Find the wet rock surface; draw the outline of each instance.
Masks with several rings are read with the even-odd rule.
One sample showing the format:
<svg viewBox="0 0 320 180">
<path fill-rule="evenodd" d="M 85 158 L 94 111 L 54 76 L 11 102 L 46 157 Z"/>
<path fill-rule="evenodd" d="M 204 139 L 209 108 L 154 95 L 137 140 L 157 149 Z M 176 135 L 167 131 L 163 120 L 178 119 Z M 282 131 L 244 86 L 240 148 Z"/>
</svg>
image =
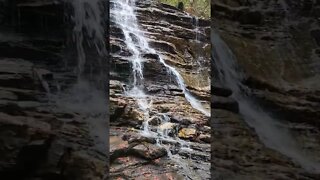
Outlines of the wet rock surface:
<svg viewBox="0 0 320 180">
<path fill-rule="evenodd" d="M 77 59 L 68 59 L 69 54 L 75 54 L 67 49 L 68 45 L 65 36 L 63 19 L 65 15 L 60 1 L 1 1 L 0 30 L 0 154 L 0 179 L 7 179 L 103 179 L 107 171 L 106 135 L 98 134 L 107 131 L 96 127 L 106 127 L 106 106 L 103 102 L 103 93 L 90 86 L 80 86 L 84 88 L 73 88 L 77 83 L 77 78 L 74 70 Z M 101 105 L 101 109 L 87 107 L 86 112 L 73 104 L 83 105 L 91 103 L 92 107 Z M 90 90 L 98 95 L 102 101 L 98 102 L 90 97 Z M 18 10 L 22 18 L 18 19 Z M 88 96 L 86 100 L 81 95 Z M 4 10 L 1 6 L 8 7 Z"/>
<path fill-rule="evenodd" d="M 237 58 L 239 65 L 246 75 L 243 82 L 250 93 L 250 98 L 283 124 L 298 143 L 298 146 L 316 162 L 319 162 L 319 153 L 320 143 L 318 139 L 320 133 L 319 128 L 319 85 L 319 57 L 316 52 L 318 48 L 318 35 L 317 30 L 319 26 L 317 11 L 319 7 L 319 3 L 315 1 L 258 1 L 254 0 L 244 1 L 227 1 L 213 0 L 213 26 L 228 45 Z M 212 145 L 214 178 L 231 179 L 319 179 L 319 174 L 312 172 L 308 172 L 286 156 L 266 147 L 258 137 L 256 131 L 247 124 L 241 116 L 227 108 L 213 108 L 213 141 Z M 249 13 L 256 13 L 255 18 L 249 18 Z M 215 93 L 216 96 L 226 96 L 221 93 Z"/>
<path fill-rule="evenodd" d="M 175 68 L 181 74 L 190 93 L 202 103 L 206 109 L 210 109 L 210 88 L 209 84 L 210 68 L 209 21 L 199 19 L 198 33 L 196 33 L 195 19 L 173 7 L 153 1 L 137 1 L 135 10 L 137 14 L 138 23 L 151 47 L 157 50 L 156 54 L 147 53 L 140 55 L 144 58 L 143 69 L 144 81 L 143 90 L 147 95 L 146 99 L 150 104 L 148 123 L 150 130 L 154 135 L 143 135 L 143 126 L 146 120 L 144 112 L 137 104 L 135 97 L 126 95 L 132 80 L 132 66 L 130 62 L 131 53 L 126 46 L 122 32 L 115 23 L 111 21 L 111 46 L 115 49 L 112 54 L 111 65 L 110 89 L 111 103 L 111 115 L 115 119 L 111 119 L 110 150 L 112 160 L 110 172 L 112 178 L 145 179 L 210 179 L 210 129 L 209 118 L 196 109 L 192 107 L 186 99 L 184 94 L 178 85 L 174 76 L 168 72 L 167 68 L 159 62 L 159 54 L 163 56 L 166 63 Z M 181 147 L 181 142 L 189 144 L 189 148 Z M 163 138 L 159 138 L 158 131 L 166 134 Z"/>
</svg>

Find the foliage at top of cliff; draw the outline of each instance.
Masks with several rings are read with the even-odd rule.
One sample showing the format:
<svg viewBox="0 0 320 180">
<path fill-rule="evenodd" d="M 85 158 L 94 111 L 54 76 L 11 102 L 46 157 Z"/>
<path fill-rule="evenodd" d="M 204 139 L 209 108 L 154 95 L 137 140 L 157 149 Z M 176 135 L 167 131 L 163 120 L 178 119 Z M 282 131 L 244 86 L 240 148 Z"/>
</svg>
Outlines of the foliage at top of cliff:
<svg viewBox="0 0 320 180">
<path fill-rule="evenodd" d="M 182 2 L 184 5 L 184 11 L 185 11 L 193 15 L 204 18 L 209 19 L 211 15 L 211 5 L 210 0 L 160 0 L 161 3 L 163 3 L 171 5 L 177 7 L 179 2 Z"/>
</svg>

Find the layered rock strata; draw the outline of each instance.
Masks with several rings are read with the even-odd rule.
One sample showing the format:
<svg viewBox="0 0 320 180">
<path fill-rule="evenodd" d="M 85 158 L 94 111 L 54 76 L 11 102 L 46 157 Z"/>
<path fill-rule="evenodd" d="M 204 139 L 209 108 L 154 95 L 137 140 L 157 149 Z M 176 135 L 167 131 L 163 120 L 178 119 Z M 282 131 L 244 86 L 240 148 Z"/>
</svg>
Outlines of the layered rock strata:
<svg viewBox="0 0 320 180">
<path fill-rule="evenodd" d="M 111 22 L 111 34 L 110 39 L 112 50 L 110 86 L 111 118 L 110 150 L 111 156 L 111 177 L 116 178 L 130 178 L 135 179 L 144 178 L 151 179 L 155 178 L 162 179 L 183 179 L 187 178 L 196 179 L 210 179 L 209 169 L 210 165 L 210 129 L 209 118 L 191 106 L 184 94 L 178 85 L 174 76 L 170 74 L 163 64 L 159 62 L 159 55 L 163 56 L 166 63 L 176 69 L 182 76 L 190 93 L 195 97 L 208 109 L 210 100 L 210 44 L 209 40 L 210 22 L 200 18 L 198 22 L 198 33 L 195 18 L 171 6 L 153 1 L 137 1 L 136 8 L 138 23 L 151 47 L 156 50 L 157 54 L 142 54 L 143 59 L 144 91 L 148 96 L 148 100 L 152 100 L 149 123 L 151 131 L 166 130 L 169 136 L 177 137 L 189 144 L 192 151 L 179 147 L 180 143 L 164 139 L 161 146 L 157 145 L 156 138 L 142 136 L 144 117 L 144 113 L 138 106 L 135 98 L 126 96 L 124 91 L 129 89 L 132 81 L 132 72 L 130 60 L 131 54 L 126 45 L 122 31 L 115 22 Z M 162 118 L 168 118 L 164 124 Z"/>
<path fill-rule="evenodd" d="M 57 1 L 20 1 L 1 1 L 0 54 L 0 150 L 1 154 L 0 161 L 0 179 L 104 179 L 107 170 L 106 125 L 106 108 L 105 95 L 92 86 L 85 83 L 78 84 L 77 75 L 74 71 L 77 65 L 77 55 L 68 42 L 67 34 L 71 32 L 64 18 L 72 13 L 64 7 L 71 6 Z"/>
<path fill-rule="evenodd" d="M 316 52 L 318 48 L 317 29 L 319 29 L 319 2 L 303 0 L 289 1 L 258 1 L 254 0 L 244 1 L 226 1 L 212 0 L 213 26 L 228 45 L 236 57 L 239 65 L 246 76 L 242 83 L 249 88 L 251 97 L 255 102 L 285 126 L 298 144 L 302 151 L 311 156 L 315 162 L 319 162 L 319 152 L 320 145 L 319 138 L 319 90 L 319 57 Z M 228 178 L 271 179 L 277 178 L 286 179 L 318 179 L 319 175 L 312 173 L 308 173 L 291 159 L 273 150 L 268 149 L 257 137 L 257 132 L 248 126 L 241 117 L 229 112 L 213 119 L 214 140 L 213 146 L 213 159 L 216 169 L 217 177 L 224 176 Z M 228 152 L 224 157 L 220 157 L 222 152 Z M 223 175 L 225 171 L 233 175 Z M 220 145 L 225 144 L 224 148 Z"/>
</svg>

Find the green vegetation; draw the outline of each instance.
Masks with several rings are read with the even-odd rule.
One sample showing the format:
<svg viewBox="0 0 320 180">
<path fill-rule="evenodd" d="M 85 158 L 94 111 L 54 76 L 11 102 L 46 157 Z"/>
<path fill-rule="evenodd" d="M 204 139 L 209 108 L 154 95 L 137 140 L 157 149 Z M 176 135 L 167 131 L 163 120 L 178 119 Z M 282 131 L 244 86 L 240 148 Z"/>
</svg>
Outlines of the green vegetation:
<svg viewBox="0 0 320 180">
<path fill-rule="evenodd" d="M 160 2 L 171 5 L 177 7 L 179 2 L 183 2 L 185 9 L 185 11 L 193 15 L 204 18 L 209 19 L 211 15 L 210 14 L 211 7 L 210 0 L 160 0 Z"/>
</svg>

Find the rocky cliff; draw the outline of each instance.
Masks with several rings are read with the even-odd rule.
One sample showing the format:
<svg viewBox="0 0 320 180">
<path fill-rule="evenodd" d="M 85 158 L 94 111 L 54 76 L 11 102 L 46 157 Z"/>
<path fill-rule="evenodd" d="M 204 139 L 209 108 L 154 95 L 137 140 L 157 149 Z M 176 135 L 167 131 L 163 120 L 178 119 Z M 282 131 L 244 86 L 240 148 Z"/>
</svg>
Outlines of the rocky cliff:
<svg viewBox="0 0 320 180">
<path fill-rule="evenodd" d="M 319 163 L 319 151 L 320 145 L 319 138 L 319 104 L 319 66 L 320 58 L 318 54 L 319 46 L 319 39 L 317 34 L 319 27 L 319 1 L 302 0 L 288 1 L 284 0 L 274 1 L 258 1 L 254 0 L 242 1 L 231 0 L 227 1 L 213 0 L 212 7 L 213 27 L 226 43 L 236 58 L 240 70 L 243 75 L 242 82 L 251 100 L 255 102 L 256 106 L 262 107 L 275 121 L 281 124 L 281 128 L 294 138 L 295 146 L 313 159 L 313 163 Z M 240 112 L 240 116 L 236 113 L 224 110 L 213 110 L 213 136 L 215 140 L 212 146 L 213 150 L 213 158 L 215 177 L 254 179 L 318 179 L 316 171 L 307 171 L 286 153 L 280 153 L 264 143 L 265 139 L 261 139 L 259 130 L 251 125 Z M 290 152 L 293 148 L 288 147 L 283 151 Z M 217 53 L 213 43 L 213 53 Z M 219 74 L 214 64 L 215 73 Z M 221 86 L 226 86 L 223 81 Z"/>
<path fill-rule="evenodd" d="M 190 95 L 194 97 L 209 111 L 210 101 L 210 35 L 210 21 L 196 18 L 171 6 L 153 1 L 140 1 L 130 5 L 122 1 L 112 1 L 111 12 L 111 26 L 110 41 L 111 45 L 110 92 L 111 113 L 110 154 L 111 166 L 110 173 L 112 178 L 147 179 L 210 179 L 210 129 L 209 118 L 191 105 L 188 101 L 185 93 L 179 84 L 176 74 L 180 74 Z M 143 59 L 143 79 L 135 75 L 139 68 L 134 69 L 134 57 L 139 53 L 139 59 Z M 134 21 L 136 15 L 138 25 L 129 22 Z M 126 16 L 119 7 L 126 9 Z M 145 39 L 148 44 L 142 43 Z M 134 47 L 139 47 L 136 51 Z"/>
<path fill-rule="evenodd" d="M 70 20 L 74 8 L 71 4 L 58 1 L 22 1 L 18 0 L 12 1 L 2 0 L 0 4 L 0 27 L 0 143 L 0 179 L 103 179 L 107 170 L 107 150 L 106 146 L 107 138 L 106 95 L 94 85 L 79 79 L 77 74 L 78 54 L 74 47 L 71 36 L 73 25 L 77 23 Z M 86 59 L 99 58 L 95 52 L 91 50 L 91 58 Z M 89 80 L 90 76 L 82 75 Z M 95 73 L 91 73 L 91 78 L 95 76 Z"/>
</svg>

